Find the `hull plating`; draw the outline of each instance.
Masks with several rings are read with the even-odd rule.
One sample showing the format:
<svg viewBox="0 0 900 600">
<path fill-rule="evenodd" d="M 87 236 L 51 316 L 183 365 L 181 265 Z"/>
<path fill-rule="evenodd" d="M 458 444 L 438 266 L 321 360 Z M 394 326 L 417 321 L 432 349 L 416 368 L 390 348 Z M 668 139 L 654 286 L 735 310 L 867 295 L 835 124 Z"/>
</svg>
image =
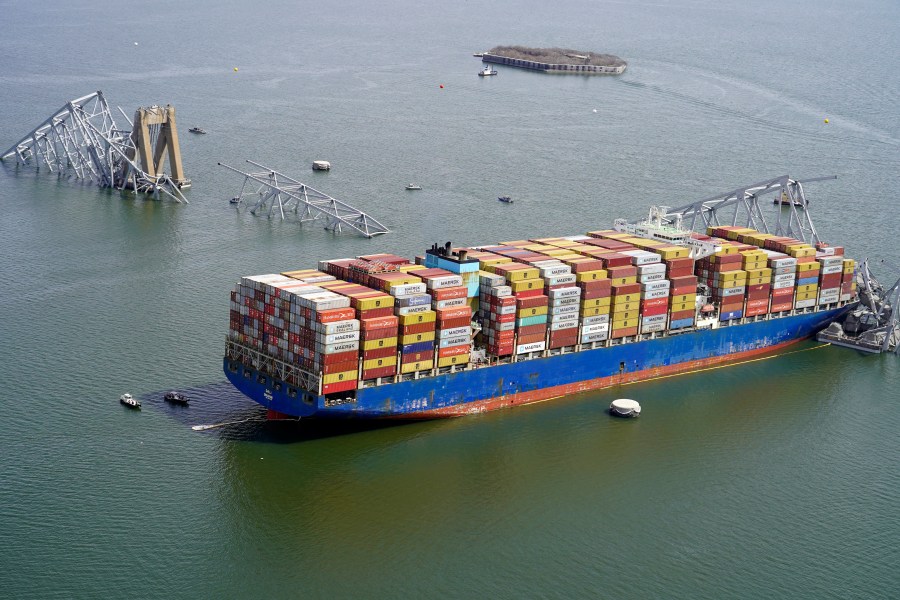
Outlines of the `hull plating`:
<svg viewBox="0 0 900 600">
<path fill-rule="evenodd" d="M 272 378 L 224 360 L 225 373 L 234 386 L 250 398 L 271 410 L 287 415 L 305 417 L 368 418 L 405 418 L 418 419 L 464 415 L 542 401 L 570 394 L 685 372 L 776 351 L 813 335 L 848 309 L 841 308 L 832 310 L 667 336 L 655 339 L 463 371 L 356 390 L 356 399 L 349 401 L 307 394 L 300 390 L 292 397 L 286 385 L 277 386 Z"/>
</svg>

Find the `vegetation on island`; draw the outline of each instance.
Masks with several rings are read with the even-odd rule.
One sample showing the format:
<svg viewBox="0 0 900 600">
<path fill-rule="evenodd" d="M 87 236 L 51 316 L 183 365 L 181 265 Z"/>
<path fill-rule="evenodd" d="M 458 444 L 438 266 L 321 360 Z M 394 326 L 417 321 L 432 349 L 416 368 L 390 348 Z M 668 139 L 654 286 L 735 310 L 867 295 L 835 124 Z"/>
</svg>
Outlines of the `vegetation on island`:
<svg viewBox="0 0 900 600">
<path fill-rule="evenodd" d="M 617 56 L 609 54 L 600 54 L 592 52 L 558 48 L 533 48 L 522 46 L 496 46 L 486 53 L 514 59 L 553 64 L 561 64 L 607 66 L 617 67 L 627 65 L 626 61 Z"/>
</svg>

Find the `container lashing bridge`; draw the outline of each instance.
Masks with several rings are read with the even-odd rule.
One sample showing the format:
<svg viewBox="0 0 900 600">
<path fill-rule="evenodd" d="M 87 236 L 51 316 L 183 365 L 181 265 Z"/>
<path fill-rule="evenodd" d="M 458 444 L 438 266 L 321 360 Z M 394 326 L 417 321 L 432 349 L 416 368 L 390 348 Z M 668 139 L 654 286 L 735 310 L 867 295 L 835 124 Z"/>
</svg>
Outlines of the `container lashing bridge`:
<svg viewBox="0 0 900 600">
<path fill-rule="evenodd" d="M 190 186 L 190 180 L 185 177 L 182 166 L 174 109 L 171 105 L 136 109 L 131 130 L 118 127 L 102 91 L 98 91 L 68 102 L 0 156 L 0 160 L 15 158 L 17 164 L 34 166 L 39 170 L 42 166 L 60 175 L 94 182 L 99 186 L 148 193 L 158 198 L 161 193 L 178 202 L 187 202 L 180 190 Z M 163 171 L 167 156 L 171 170 L 171 175 Z M 119 108 L 124 118 L 128 120 L 127 115 Z"/>
<path fill-rule="evenodd" d="M 256 172 L 246 172 L 222 163 L 217 164 L 245 177 L 240 192 L 230 201 L 239 208 L 245 197 L 256 199 L 249 211 L 255 215 L 267 213 L 269 218 L 277 214 L 284 221 L 287 215 L 292 213 L 300 223 L 321 219 L 325 221 L 325 229 L 340 234 L 346 227 L 368 238 L 387 233 L 389 229 L 371 216 L 349 205 L 284 174 L 248 159 L 246 162 L 263 170 Z M 247 190 L 248 183 L 255 189 Z"/>
</svg>

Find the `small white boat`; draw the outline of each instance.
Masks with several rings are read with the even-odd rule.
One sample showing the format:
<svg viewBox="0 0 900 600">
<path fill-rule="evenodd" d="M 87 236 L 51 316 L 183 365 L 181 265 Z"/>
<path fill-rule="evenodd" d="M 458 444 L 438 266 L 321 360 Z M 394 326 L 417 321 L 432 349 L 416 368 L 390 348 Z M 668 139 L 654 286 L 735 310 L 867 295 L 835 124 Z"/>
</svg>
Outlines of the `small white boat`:
<svg viewBox="0 0 900 600">
<path fill-rule="evenodd" d="M 629 418 L 639 417 L 641 410 L 640 404 L 637 401 L 629 399 L 616 399 L 611 404 L 609 410 L 610 414 L 614 416 Z"/>
<path fill-rule="evenodd" d="M 329 161 L 319 160 L 315 160 L 312 164 L 312 169 L 315 171 L 330 171 L 331 166 Z"/>
<path fill-rule="evenodd" d="M 407 190 L 421 190 L 422 188 L 419 184 L 410 183 L 404 188 Z"/>
<path fill-rule="evenodd" d="M 483 70 L 478 73 L 478 76 L 483 77 L 490 76 L 494 76 L 498 74 L 498 72 L 490 67 L 491 66 L 486 66 Z"/>
<path fill-rule="evenodd" d="M 499 196 L 497 201 L 510 204 L 514 202 L 513 199 L 509 196 Z"/>
<path fill-rule="evenodd" d="M 187 405 L 189 401 L 189 397 L 179 392 L 175 391 L 171 391 L 166 393 L 164 397 L 166 401 L 174 404 Z"/>
<path fill-rule="evenodd" d="M 189 129 L 189 132 L 197 134 L 206 134 L 207 132 L 201 128 L 199 127 L 193 127 Z"/>
<path fill-rule="evenodd" d="M 140 401 L 136 399 L 129 393 L 123 393 L 119 399 L 120 403 L 130 408 L 136 409 L 140 409 L 141 405 Z"/>
</svg>

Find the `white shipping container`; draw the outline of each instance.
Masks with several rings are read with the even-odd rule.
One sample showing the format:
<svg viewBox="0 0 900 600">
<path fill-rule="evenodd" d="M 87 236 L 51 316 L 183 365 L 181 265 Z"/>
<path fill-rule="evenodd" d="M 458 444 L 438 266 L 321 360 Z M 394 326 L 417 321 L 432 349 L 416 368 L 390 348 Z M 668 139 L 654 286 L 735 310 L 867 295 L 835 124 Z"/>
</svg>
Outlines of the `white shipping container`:
<svg viewBox="0 0 900 600">
<path fill-rule="evenodd" d="M 469 336 L 471 333 L 471 326 L 463 326 L 446 329 L 438 330 L 438 338 L 447 338 L 461 336 Z"/>
<path fill-rule="evenodd" d="M 778 277 L 776 276 L 795 275 L 796 273 L 796 267 L 779 267 L 777 268 L 773 268 L 772 271 L 773 276 Z"/>
<path fill-rule="evenodd" d="M 516 304 L 509 306 L 494 307 L 493 312 L 498 315 L 504 315 L 515 314 L 517 310 Z"/>
<path fill-rule="evenodd" d="M 463 281 L 461 275 L 448 275 L 431 278 L 425 281 L 428 289 L 441 289 L 451 287 L 458 287 L 463 285 Z"/>
<path fill-rule="evenodd" d="M 552 300 L 561 298 L 580 297 L 582 292 L 581 288 L 575 287 L 567 287 L 551 290 L 549 290 L 548 297 Z"/>
<path fill-rule="evenodd" d="M 788 274 L 781 274 L 775 275 L 772 279 L 773 283 L 783 283 L 788 282 L 792 284 L 796 281 L 796 274 L 792 272 Z"/>
<path fill-rule="evenodd" d="M 479 282 L 481 286 L 492 287 L 496 287 L 501 286 L 506 284 L 506 278 L 501 275 L 490 273 L 484 273 L 479 276 Z"/>
<path fill-rule="evenodd" d="M 548 305 L 551 307 L 555 307 L 571 305 L 580 305 L 580 297 L 575 296 L 573 297 L 567 297 L 555 299 L 550 301 Z"/>
<path fill-rule="evenodd" d="M 597 333 L 608 333 L 610 327 L 609 323 L 601 323 L 603 324 L 598 324 L 583 326 L 581 329 L 582 336 Z"/>
<path fill-rule="evenodd" d="M 637 278 L 639 283 L 647 283 L 664 280 L 665 278 L 665 272 L 658 272 L 656 273 L 652 273 L 641 275 Z"/>
<path fill-rule="evenodd" d="M 610 332 L 596 332 L 598 333 L 593 333 L 582 336 L 581 343 L 583 344 L 604 341 L 608 338 Z"/>
<path fill-rule="evenodd" d="M 467 334 L 463 336 L 459 336 L 443 338 L 439 339 L 439 347 L 444 348 L 467 345 L 470 343 L 470 338 Z"/>
<path fill-rule="evenodd" d="M 647 291 L 668 290 L 672 283 L 668 280 L 662 279 L 664 280 L 658 281 L 641 283 L 641 287 L 642 291 Z"/>
<path fill-rule="evenodd" d="M 569 284 L 575 284 L 577 280 L 576 276 L 571 274 L 565 275 L 555 276 L 544 278 L 546 284 L 551 286 Z"/>
<path fill-rule="evenodd" d="M 824 256 L 831 256 L 835 255 L 836 248 L 832 247 L 826 247 L 817 249 L 817 256 L 821 255 Z"/>
<path fill-rule="evenodd" d="M 646 300 L 665 298 L 669 297 L 670 293 L 670 289 L 660 289 L 662 290 L 643 292 L 641 294 L 641 298 Z"/>
<path fill-rule="evenodd" d="M 665 324 L 668 318 L 669 314 L 661 314 L 659 315 L 655 315 L 643 317 L 641 323 L 647 325 L 660 323 Z"/>
<path fill-rule="evenodd" d="M 545 347 L 545 342 L 541 341 L 528 344 L 518 345 L 517 347 L 516 354 L 522 354 L 526 353 L 539 351 L 543 351 Z"/>
<path fill-rule="evenodd" d="M 395 285 L 389 288 L 391 296 L 408 296 L 422 294 L 426 293 L 427 289 L 425 283 L 412 283 L 410 284 L 405 284 Z"/>
<path fill-rule="evenodd" d="M 494 323 L 494 328 L 500 331 L 509 331 L 515 329 L 515 321 L 508 321 L 510 322 L 498 323 Z"/>
<path fill-rule="evenodd" d="M 432 296 L 429 294 L 420 293 L 411 295 L 395 296 L 395 300 L 394 304 L 398 307 L 430 305 L 432 301 Z"/>
<path fill-rule="evenodd" d="M 828 288 L 820 291 L 819 296 L 819 303 L 830 303 L 837 302 L 840 297 L 840 288 Z"/>
<path fill-rule="evenodd" d="M 351 331 L 351 332 L 331 334 L 317 333 L 316 338 L 317 345 L 320 344 L 328 345 L 358 341 L 360 337 L 360 331 Z"/>
<path fill-rule="evenodd" d="M 745 294 L 746 286 L 738 286 L 740 287 L 722 288 L 719 289 L 721 296 L 725 297 L 736 296 Z"/>
<path fill-rule="evenodd" d="M 556 322 L 552 322 L 550 325 L 550 330 L 555 331 L 571 329 L 577 329 L 579 324 L 577 319 L 573 320 L 567 320 Z"/>
<path fill-rule="evenodd" d="M 579 304 L 569 304 L 567 305 L 559 306 L 555 306 L 549 307 L 549 312 L 554 315 L 559 314 L 565 314 L 574 313 L 576 314 L 580 312 L 580 308 Z"/>
<path fill-rule="evenodd" d="M 356 319 L 351 319 L 347 320 L 328 323 L 314 323 L 314 330 L 320 332 L 327 334 L 347 333 L 348 332 L 360 330 L 360 321 Z"/>
<path fill-rule="evenodd" d="M 327 345 L 320 344 L 316 344 L 316 353 L 321 354 L 333 354 L 342 352 L 357 351 L 359 348 L 359 341 L 354 341 L 352 342 L 345 342 Z"/>
<path fill-rule="evenodd" d="M 609 317 L 608 313 L 603 315 L 599 315 L 582 318 L 582 324 L 586 326 L 590 325 L 601 324 L 605 324 L 609 323 Z"/>
<path fill-rule="evenodd" d="M 506 297 L 512 295 L 512 287 L 504 285 L 490 288 L 490 292 L 491 296 L 500 297 Z"/>
<path fill-rule="evenodd" d="M 656 262 L 654 263 L 646 264 L 642 264 L 637 266 L 637 271 L 639 275 L 644 275 L 652 273 L 666 273 L 666 265 L 660 262 Z M 655 254 L 653 255 L 659 259 L 658 255 Z"/>
<path fill-rule="evenodd" d="M 642 323 L 640 331 L 642 333 L 650 333 L 662 331 L 666 329 L 666 323 L 652 323 L 654 324 L 644 325 Z"/>
<path fill-rule="evenodd" d="M 430 305 L 421 305 L 419 306 L 397 307 L 394 308 L 394 314 L 400 316 L 412 314 L 422 313 L 431 310 Z"/>
<path fill-rule="evenodd" d="M 546 266 L 539 268 L 541 278 L 545 278 L 571 274 L 571 266 L 563 264 L 557 261 L 556 264 Z"/>
<path fill-rule="evenodd" d="M 833 266 L 826 266 L 821 269 L 821 275 L 825 275 L 837 273 L 842 273 L 844 267 L 840 264 Z"/>
<path fill-rule="evenodd" d="M 794 287 L 794 280 L 788 281 L 778 281 L 772 283 L 772 289 L 778 289 L 789 288 Z"/>
<path fill-rule="evenodd" d="M 467 305 L 467 298 L 458 298 L 456 299 L 451 299 L 438 301 L 434 303 L 434 307 L 440 309 L 445 308 L 449 308 L 465 306 Z"/>
<path fill-rule="evenodd" d="M 795 308 L 806 308 L 815 306 L 817 304 L 817 300 L 814 298 L 806 300 L 800 300 L 795 302 Z"/>
<path fill-rule="evenodd" d="M 820 262 L 823 267 L 842 266 L 843 257 L 837 256 L 839 257 L 822 257 L 816 259 Z"/>
</svg>

